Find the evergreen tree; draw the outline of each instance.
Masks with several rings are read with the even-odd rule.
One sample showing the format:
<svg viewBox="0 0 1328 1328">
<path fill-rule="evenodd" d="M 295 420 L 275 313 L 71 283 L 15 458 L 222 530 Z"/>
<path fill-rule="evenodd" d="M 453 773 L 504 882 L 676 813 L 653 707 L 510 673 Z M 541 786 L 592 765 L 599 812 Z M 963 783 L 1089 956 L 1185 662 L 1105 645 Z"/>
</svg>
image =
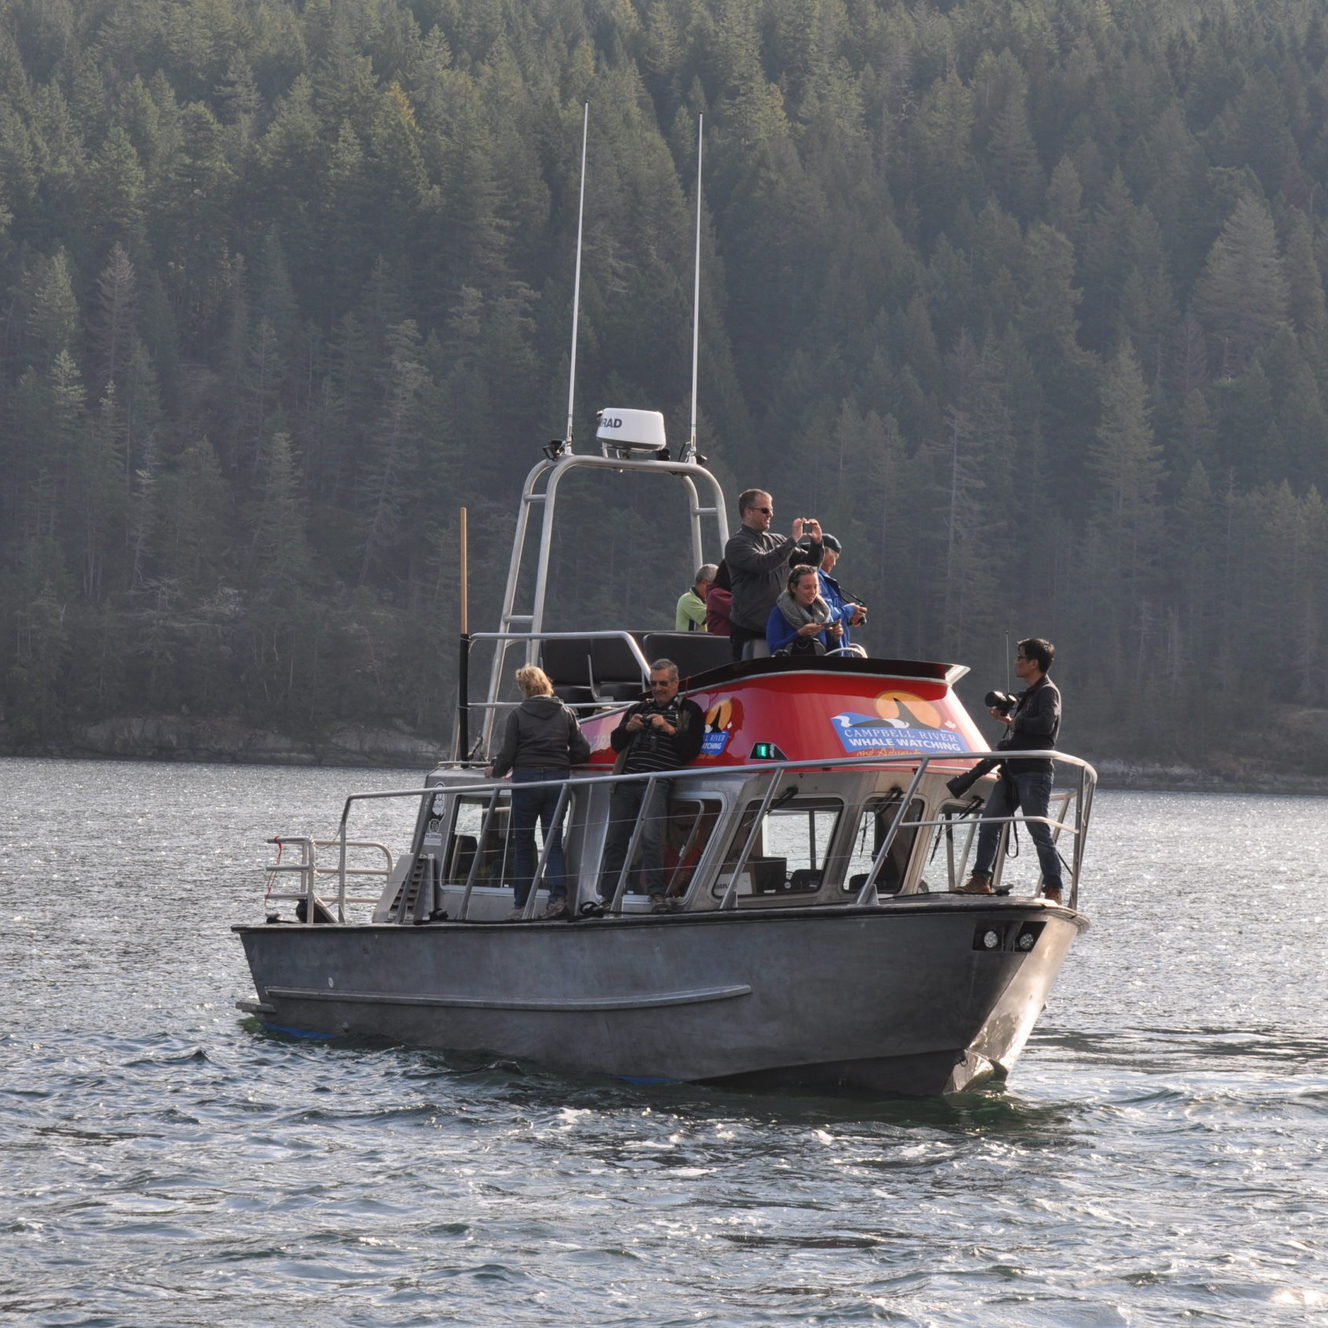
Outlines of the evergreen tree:
<svg viewBox="0 0 1328 1328">
<path fill-rule="evenodd" d="M 1289 295 L 1272 219 L 1263 201 L 1244 193 L 1238 200 L 1209 253 L 1203 273 L 1195 288 L 1195 307 L 1213 344 L 1223 375 L 1234 376 L 1242 372 L 1261 343 L 1287 321 Z"/>
</svg>

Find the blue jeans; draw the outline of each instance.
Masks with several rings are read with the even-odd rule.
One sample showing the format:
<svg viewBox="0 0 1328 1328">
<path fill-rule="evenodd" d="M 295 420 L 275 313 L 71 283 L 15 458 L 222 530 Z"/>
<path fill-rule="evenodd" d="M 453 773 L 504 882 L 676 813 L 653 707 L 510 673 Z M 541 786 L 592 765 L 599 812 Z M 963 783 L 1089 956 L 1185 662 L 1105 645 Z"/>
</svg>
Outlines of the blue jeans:
<svg viewBox="0 0 1328 1328">
<path fill-rule="evenodd" d="M 1016 809 L 1021 809 L 1025 817 L 1047 817 L 1053 782 L 1052 772 L 1046 771 L 1014 774 L 1003 773 L 983 810 L 973 872 L 992 877 L 1002 827 L 993 819 L 1011 816 Z M 1045 886 L 1062 887 L 1061 860 L 1053 842 L 1051 828 L 1042 822 L 1027 822 L 1026 827 L 1036 849 Z"/>
<path fill-rule="evenodd" d="M 609 823 L 599 884 L 599 894 L 605 899 L 611 899 L 616 889 L 636 821 L 643 821 L 639 842 L 648 895 L 663 896 L 667 883 L 663 860 L 663 851 L 672 780 L 658 778 L 650 787 L 650 797 L 646 798 L 647 783 L 643 780 L 614 785 L 610 798 Z"/>
<path fill-rule="evenodd" d="M 546 862 L 545 880 L 548 886 L 550 901 L 567 896 L 566 864 L 562 846 L 562 827 L 553 823 L 560 792 L 558 783 L 536 788 L 519 787 L 536 781 L 565 779 L 567 770 L 518 766 L 512 770 L 511 815 L 514 868 L 514 902 L 517 907 L 523 907 L 528 899 L 537 862 L 534 830 L 537 822 L 541 825 L 544 841 L 549 845 Z"/>
</svg>

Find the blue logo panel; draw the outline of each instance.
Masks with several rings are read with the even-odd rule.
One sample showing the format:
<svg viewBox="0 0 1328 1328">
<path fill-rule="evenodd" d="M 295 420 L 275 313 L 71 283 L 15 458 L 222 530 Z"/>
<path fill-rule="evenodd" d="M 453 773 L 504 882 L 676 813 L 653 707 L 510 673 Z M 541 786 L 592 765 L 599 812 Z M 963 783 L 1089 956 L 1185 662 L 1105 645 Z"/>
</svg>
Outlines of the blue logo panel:
<svg viewBox="0 0 1328 1328">
<path fill-rule="evenodd" d="M 944 729 L 910 727 L 903 720 L 887 720 L 877 716 L 847 712 L 830 717 L 844 751 L 847 755 L 892 751 L 915 751 L 928 754 L 964 754 L 970 749 L 958 733 Z"/>
</svg>

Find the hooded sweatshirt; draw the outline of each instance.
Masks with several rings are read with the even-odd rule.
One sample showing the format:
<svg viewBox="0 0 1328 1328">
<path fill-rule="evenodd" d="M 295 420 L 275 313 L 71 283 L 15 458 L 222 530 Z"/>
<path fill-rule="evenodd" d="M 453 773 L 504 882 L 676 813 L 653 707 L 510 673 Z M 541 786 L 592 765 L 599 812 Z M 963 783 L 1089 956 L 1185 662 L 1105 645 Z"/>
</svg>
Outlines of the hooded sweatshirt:
<svg viewBox="0 0 1328 1328">
<path fill-rule="evenodd" d="M 493 761 L 493 778 L 501 778 L 516 766 L 568 770 L 571 765 L 585 762 L 589 756 L 589 746 L 572 711 L 558 698 L 546 694 L 526 698 L 508 717 L 503 742 Z"/>
</svg>

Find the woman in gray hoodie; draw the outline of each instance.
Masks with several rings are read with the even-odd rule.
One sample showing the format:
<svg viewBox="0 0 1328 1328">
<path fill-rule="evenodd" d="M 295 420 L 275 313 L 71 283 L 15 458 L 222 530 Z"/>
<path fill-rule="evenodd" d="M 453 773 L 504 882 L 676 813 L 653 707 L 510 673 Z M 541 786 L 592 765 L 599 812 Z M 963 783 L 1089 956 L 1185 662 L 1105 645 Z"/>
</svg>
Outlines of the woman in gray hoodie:
<svg viewBox="0 0 1328 1328">
<path fill-rule="evenodd" d="M 537 864 L 534 828 L 538 820 L 548 849 L 545 874 L 550 898 L 543 917 L 554 918 L 568 915 L 566 864 L 562 846 L 561 826 L 553 822 L 560 792 L 556 784 L 542 782 L 566 779 L 571 766 L 589 758 L 589 746 L 572 711 L 554 695 L 551 679 L 537 666 L 526 666 L 516 671 L 515 679 L 525 699 L 508 716 L 503 741 L 487 774 L 496 779 L 512 772 L 511 815 L 514 868 L 514 908 L 510 916 L 513 920 L 522 918 Z"/>
</svg>

